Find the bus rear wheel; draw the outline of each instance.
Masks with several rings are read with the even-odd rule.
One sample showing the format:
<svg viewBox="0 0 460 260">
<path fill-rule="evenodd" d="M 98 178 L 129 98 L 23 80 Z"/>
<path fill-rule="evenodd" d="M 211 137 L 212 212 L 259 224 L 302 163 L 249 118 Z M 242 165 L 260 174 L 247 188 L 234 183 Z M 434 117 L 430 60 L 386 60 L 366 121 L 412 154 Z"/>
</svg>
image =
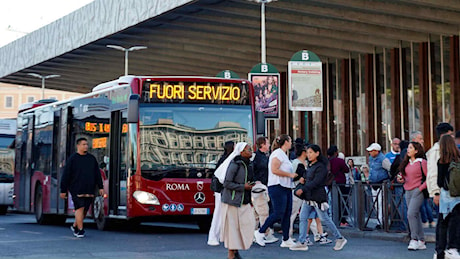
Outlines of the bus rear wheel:
<svg viewBox="0 0 460 260">
<path fill-rule="evenodd" d="M 43 192 L 42 187 L 39 183 L 36 187 L 35 191 L 34 206 L 34 210 L 37 223 L 41 225 L 51 224 L 52 216 L 43 213 Z"/>
<path fill-rule="evenodd" d="M 103 198 L 99 196 L 100 197 L 96 197 L 93 203 L 93 207 L 92 211 L 93 213 L 93 217 L 98 229 L 101 230 L 106 230 L 109 228 L 109 224 L 110 220 L 105 216 L 104 207 L 104 202 Z"/>
</svg>

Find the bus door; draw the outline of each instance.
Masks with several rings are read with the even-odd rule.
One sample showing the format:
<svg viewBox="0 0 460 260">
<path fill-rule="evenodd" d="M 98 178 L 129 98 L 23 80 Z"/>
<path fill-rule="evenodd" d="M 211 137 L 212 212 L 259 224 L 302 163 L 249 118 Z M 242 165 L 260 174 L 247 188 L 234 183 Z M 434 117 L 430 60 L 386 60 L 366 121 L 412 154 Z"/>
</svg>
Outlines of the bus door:
<svg viewBox="0 0 460 260">
<path fill-rule="evenodd" d="M 60 199 L 59 197 L 60 189 L 60 184 L 58 181 L 58 175 L 59 161 L 58 159 L 59 143 L 58 144 L 59 137 L 60 121 L 61 111 L 54 111 L 53 119 L 52 140 L 51 166 L 51 171 L 50 194 L 50 213 L 58 213 L 58 203 Z"/>
<path fill-rule="evenodd" d="M 52 143 L 56 145 L 55 149 L 53 146 L 53 163 L 52 174 L 56 174 L 57 190 L 52 192 L 54 197 L 56 191 L 57 200 L 57 214 L 66 214 L 67 200 L 59 199 L 60 190 L 60 186 L 61 178 L 64 172 L 65 164 L 67 158 L 69 154 L 69 147 L 68 143 L 70 139 L 69 133 L 69 122 L 72 122 L 69 120 L 70 112 L 69 114 L 70 109 L 66 107 L 59 110 L 55 112 L 55 121 L 53 132 L 53 138 L 55 138 Z"/>
<path fill-rule="evenodd" d="M 33 195 L 31 191 L 31 187 L 32 177 L 34 169 L 33 149 L 34 137 L 34 121 L 35 117 L 31 116 L 29 119 L 27 129 L 26 149 L 25 164 L 25 168 L 23 172 L 24 174 L 24 183 L 23 190 L 20 190 L 20 196 L 24 198 L 24 205 L 26 211 L 32 211 L 31 198 Z"/>
<path fill-rule="evenodd" d="M 121 163 L 124 161 L 122 154 L 124 154 L 123 150 L 125 146 L 121 137 L 127 135 L 123 131 L 122 115 L 126 114 L 126 111 L 115 111 L 111 113 L 111 117 L 109 143 L 110 150 L 109 155 L 109 166 L 108 170 L 109 188 L 109 211 L 114 215 L 126 215 L 126 179 L 125 164 Z"/>
</svg>

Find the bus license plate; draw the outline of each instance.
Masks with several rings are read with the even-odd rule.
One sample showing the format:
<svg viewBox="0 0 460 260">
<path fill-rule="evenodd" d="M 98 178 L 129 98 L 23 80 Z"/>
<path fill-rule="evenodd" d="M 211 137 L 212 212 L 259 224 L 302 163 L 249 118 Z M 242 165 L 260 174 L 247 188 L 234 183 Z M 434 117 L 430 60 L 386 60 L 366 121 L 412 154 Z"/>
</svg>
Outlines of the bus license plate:
<svg viewBox="0 0 460 260">
<path fill-rule="evenodd" d="M 191 210 L 191 214 L 194 215 L 208 215 L 210 212 L 209 208 L 192 208 Z"/>
</svg>

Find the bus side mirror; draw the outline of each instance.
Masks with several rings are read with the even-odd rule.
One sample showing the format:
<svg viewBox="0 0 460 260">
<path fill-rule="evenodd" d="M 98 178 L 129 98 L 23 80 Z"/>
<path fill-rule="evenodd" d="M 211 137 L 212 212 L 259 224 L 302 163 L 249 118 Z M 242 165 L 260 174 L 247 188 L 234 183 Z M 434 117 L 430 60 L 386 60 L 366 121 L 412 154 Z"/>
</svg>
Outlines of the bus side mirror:
<svg viewBox="0 0 460 260">
<path fill-rule="evenodd" d="M 139 102 L 140 96 L 137 94 L 134 94 L 130 95 L 128 103 L 128 114 L 127 123 L 137 123 L 139 120 Z"/>
<path fill-rule="evenodd" d="M 256 111 L 256 134 L 259 135 L 264 135 L 265 137 L 265 117 L 264 112 L 258 111 Z"/>
</svg>

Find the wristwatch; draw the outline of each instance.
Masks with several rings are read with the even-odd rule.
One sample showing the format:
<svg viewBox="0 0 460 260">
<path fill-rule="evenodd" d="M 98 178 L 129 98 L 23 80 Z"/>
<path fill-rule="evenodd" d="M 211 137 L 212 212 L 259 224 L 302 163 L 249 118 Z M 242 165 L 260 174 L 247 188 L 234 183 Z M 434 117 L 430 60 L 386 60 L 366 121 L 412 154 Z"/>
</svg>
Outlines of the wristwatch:
<svg viewBox="0 0 460 260">
<path fill-rule="evenodd" d="M 440 194 L 441 193 L 437 192 L 433 194 L 436 196 L 439 196 Z"/>
</svg>

